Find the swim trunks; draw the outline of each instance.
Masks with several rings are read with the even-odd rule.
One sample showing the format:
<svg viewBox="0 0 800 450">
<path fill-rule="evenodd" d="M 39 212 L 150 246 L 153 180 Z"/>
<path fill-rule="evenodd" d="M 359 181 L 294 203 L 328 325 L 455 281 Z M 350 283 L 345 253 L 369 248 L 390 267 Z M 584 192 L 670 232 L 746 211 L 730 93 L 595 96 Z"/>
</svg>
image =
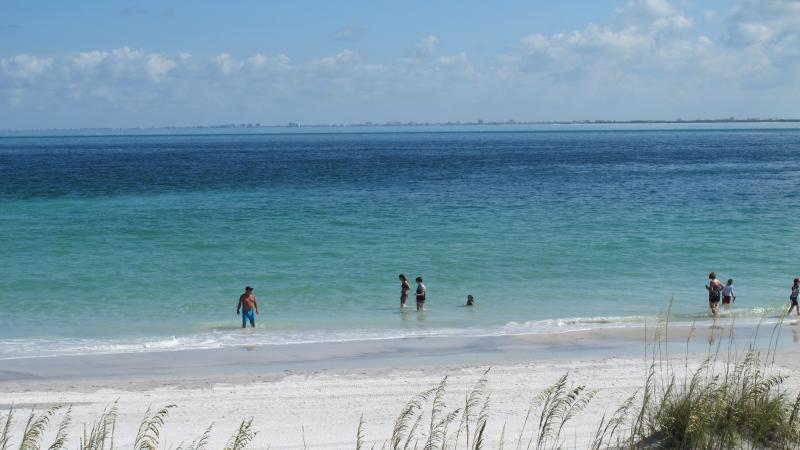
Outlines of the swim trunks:
<svg viewBox="0 0 800 450">
<path fill-rule="evenodd" d="M 248 320 L 250 322 L 251 326 L 255 327 L 255 312 L 254 308 L 249 310 L 243 310 L 242 313 L 242 325 L 245 326 Z"/>
<path fill-rule="evenodd" d="M 731 296 L 724 296 L 723 299 L 722 303 L 725 305 L 729 305 L 731 302 Z"/>
</svg>

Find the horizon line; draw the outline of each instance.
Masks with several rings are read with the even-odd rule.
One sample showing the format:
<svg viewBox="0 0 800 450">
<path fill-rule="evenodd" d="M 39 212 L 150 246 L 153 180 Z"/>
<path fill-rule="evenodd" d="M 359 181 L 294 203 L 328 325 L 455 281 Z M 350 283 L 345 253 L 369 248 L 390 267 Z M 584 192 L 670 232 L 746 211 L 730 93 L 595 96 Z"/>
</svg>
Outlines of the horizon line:
<svg viewBox="0 0 800 450">
<path fill-rule="evenodd" d="M 607 119 L 520 121 L 512 119 L 504 121 L 485 121 L 481 119 L 474 121 L 419 122 L 415 121 L 394 121 L 376 122 L 370 121 L 346 123 L 317 123 L 303 124 L 299 122 L 290 122 L 283 124 L 263 124 L 259 122 L 226 123 L 206 125 L 187 125 L 183 126 L 173 125 L 102 127 L 68 127 L 34 128 L 0 129 L 0 132 L 33 132 L 56 131 L 85 131 L 108 130 L 114 131 L 139 130 L 210 129 L 243 129 L 266 128 L 311 128 L 404 127 L 415 126 L 419 127 L 452 126 L 487 126 L 510 125 L 592 125 L 615 124 L 697 124 L 720 123 L 800 123 L 800 118 L 737 118 L 732 116 L 725 118 L 671 119 L 637 119 L 615 120 Z"/>
</svg>

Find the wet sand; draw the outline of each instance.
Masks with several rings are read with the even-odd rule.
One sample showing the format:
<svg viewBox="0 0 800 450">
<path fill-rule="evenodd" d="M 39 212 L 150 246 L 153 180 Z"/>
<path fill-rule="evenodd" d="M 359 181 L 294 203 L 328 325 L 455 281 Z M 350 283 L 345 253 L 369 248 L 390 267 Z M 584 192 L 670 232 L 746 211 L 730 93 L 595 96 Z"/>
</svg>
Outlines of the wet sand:
<svg viewBox="0 0 800 450">
<path fill-rule="evenodd" d="M 367 442 L 379 444 L 390 435 L 394 418 L 413 395 L 434 386 L 448 375 L 448 405 L 454 408 L 461 404 L 465 394 L 488 367 L 492 417 L 487 428 L 488 443 L 497 442 L 504 422 L 508 433 L 516 437 L 531 398 L 567 372 L 573 381 L 599 391 L 587 410 L 570 425 L 564 437 L 570 445 L 588 442 L 603 412 L 611 412 L 642 385 L 654 351 L 672 366 L 694 368 L 710 354 L 717 354 L 721 361 L 741 354 L 753 342 L 766 349 L 777 335 L 775 369 L 790 375 L 800 369 L 798 326 L 789 322 L 773 333 L 771 327 L 742 327 L 731 330 L 729 326 L 706 323 L 694 327 L 672 326 L 665 332 L 654 327 L 597 329 L 555 334 L 457 338 L 432 338 L 284 346 L 247 347 L 206 350 L 20 359 L 0 361 L 0 407 L 6 409 L 12 402 L 19 410 L 64 403 L 74 405 L 73 438 L 75 442 L 85 423 L 91 424 L 107 404 L 119 402 L 118 448 L 130 448 L 140 420 L 148 406 L 178 405 L 170 414 L 164 433 L 166 447 L 197 437 L 213 422 L 215 426 L 210 448 L 220 448 L 243 418 L 254 417 L 254 428 L 260 432 L 252 448 L 303 448 L 303 429 L 310 448 L 332 449 L 353 448 L 358 421 L 363 413 Z M 18 437 L 25 418 L 21 413 L 12 428 Z M 790 376 L 786 387 L 797 392 L 800 380 Z M 653 344 L 658 335 L 662 344 Z"/>
</svg>

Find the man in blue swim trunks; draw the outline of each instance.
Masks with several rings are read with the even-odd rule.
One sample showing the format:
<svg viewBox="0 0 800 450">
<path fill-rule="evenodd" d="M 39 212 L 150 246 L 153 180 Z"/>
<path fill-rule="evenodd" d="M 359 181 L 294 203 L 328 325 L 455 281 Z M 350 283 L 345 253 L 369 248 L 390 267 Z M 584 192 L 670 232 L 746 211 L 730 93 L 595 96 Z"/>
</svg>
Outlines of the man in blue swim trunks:
<svg viewBox="0 0 800 450">
<path fill-rule="evenodd" d="M 257 304 L 255 295 L 253 293 L 253 287 L 247 286 L 244 293 L 240 296 L 238 305 L 237 306 L 237 317 L 241 310 L 242 323 L 242 328 L 246 328 L 246 324 L 249 320 L 251 327 L 255 327 L 255 314 L 259 314 L 259 308 Z"/>
</svg>

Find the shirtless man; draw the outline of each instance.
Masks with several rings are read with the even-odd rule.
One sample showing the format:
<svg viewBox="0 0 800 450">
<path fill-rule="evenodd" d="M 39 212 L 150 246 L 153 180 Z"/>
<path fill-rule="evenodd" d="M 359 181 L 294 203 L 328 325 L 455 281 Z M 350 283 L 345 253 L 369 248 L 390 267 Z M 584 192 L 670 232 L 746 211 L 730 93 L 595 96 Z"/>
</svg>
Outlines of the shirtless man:
<svg viewBox="0 0 800 450">
<path fill-rule="evenodd" d="M 259 309 L 252 287 L 247 286 L 244 293 L 240 296 L 238 305 L 237 306 L 237 317 L 241 310 L 242 323 L 242 328 L 245 328 L 248 320 L 253 328 L 255 325 L 255 314 L 259 314 Z"/>
</svg>

